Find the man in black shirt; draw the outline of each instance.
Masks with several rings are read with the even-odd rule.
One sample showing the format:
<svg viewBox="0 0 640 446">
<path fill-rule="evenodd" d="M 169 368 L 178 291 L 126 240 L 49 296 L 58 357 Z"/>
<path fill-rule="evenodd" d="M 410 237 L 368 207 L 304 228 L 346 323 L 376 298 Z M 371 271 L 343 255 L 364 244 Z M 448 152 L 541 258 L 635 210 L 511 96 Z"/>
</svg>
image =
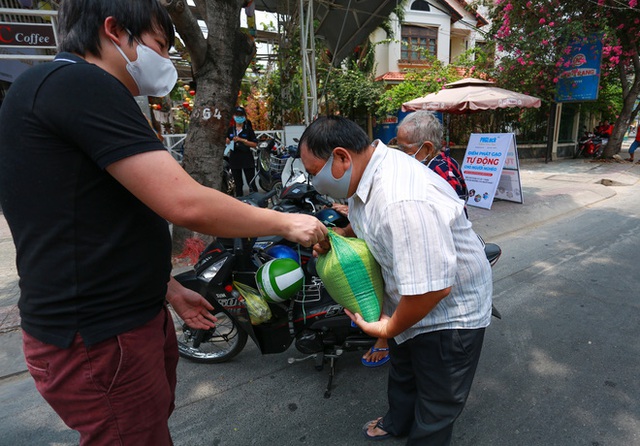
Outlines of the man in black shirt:
<svg viewBox="0 0 640 446">
<path fill-rule="evenodd" d="M 173 26 L 166 11 L 157 0 L 64 0 L 59 11 L 60 53 L 53 62 L 38 65 L 23 74 L 11 87 L 0 110 L 0 203 L 15 240 L 21 291 L 20 306 L 26 362 L 41 394 L 68 425 L 80 432 L 80 444 L 171 445 L 167 420 L 173 408 L 177 349 L 173 324 L 165 306 L 165 298 L 191 327 L 205 329 L 215 325 L 210 304 L 198 294 L 184 288 L 170 277 L 170 238 L 167 221 L 196 231 L 227 237 L 277 234 L 308 246 L 324 238 L 327 230 L 312 216 L 288 214 L 252 207 L 195 182 L 175 161 L 154 134 L 133 98 L 138 95 L 166 96 L 176 81 L 175 69 L 167 56 L 174 39 Z"/>
</svg>

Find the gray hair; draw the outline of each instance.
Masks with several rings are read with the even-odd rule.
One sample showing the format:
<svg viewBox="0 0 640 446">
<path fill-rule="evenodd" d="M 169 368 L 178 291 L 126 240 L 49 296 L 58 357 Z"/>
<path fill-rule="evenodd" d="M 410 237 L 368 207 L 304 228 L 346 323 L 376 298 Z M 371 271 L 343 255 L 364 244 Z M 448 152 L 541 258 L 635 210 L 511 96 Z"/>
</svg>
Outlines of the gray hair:
<svg viewBox="0 0 640 446">
<path fill-rule="evenodd" d="M 436 150 L 442 149 L 443 133 L 443 129 L 441 124 L 433 112 L 424 110 L 419 110 L 406 116 L 398 126 L 398 131 L 401 127 L 406 133 L 407 137 L 412 143 L 420 143 L 426 141 L 430 141 Z"/>
</svg>

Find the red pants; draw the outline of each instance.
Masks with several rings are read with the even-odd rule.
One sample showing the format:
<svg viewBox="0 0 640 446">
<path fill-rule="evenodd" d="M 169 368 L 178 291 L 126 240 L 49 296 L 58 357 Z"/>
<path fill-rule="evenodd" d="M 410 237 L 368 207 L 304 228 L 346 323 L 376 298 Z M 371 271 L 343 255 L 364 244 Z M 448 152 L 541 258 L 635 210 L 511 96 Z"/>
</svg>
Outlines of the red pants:
<svg viewBox="0 0 640 446">
<path fill-rule="evenodd" d="M 168 425 L 168 418 L 173 410 L 178 356 L 176 336 L 170 314 L 165 308 L 153 319 L 143 326 L 86 348 L 79 333 L 70 348 L 63 349 L 41 342 L 23 331 L 23 347 L 27 366 L 36 383 L 36 388 L 67 425 L 80 433 L 80 445 L 137 445 L 172 446 Z"/>
</svg>

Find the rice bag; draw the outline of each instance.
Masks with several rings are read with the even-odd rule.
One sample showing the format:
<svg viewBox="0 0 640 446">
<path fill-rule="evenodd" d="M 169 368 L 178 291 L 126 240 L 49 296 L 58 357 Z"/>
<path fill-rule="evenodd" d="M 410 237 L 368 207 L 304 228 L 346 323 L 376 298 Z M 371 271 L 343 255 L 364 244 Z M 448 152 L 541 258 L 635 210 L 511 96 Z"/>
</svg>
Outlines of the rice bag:
<svg viewBox="0 0 640 446">
<path fill-rule="evenodd" d="M 373 322 L 379 320 L 381 313 L 384 288 L 380 267 L 369 250 L 364 240 L 337 235 L 333 230 L 329 230 L 329 240 L 332 248 L 325 254 L 319 256 L 316 267 L 318 273 L 331 297 L 338 303 L 352 312 L 361 314 L 367 322 Z"/>
</svg>

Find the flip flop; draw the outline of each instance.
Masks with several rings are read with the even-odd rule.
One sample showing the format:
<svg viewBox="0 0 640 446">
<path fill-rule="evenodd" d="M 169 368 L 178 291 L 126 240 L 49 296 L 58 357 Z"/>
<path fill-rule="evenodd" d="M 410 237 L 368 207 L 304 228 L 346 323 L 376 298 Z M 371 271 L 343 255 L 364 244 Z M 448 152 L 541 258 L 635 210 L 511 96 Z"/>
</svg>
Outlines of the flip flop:
<svg viewBox="0 0 640 446">
<path fill-rule="evenodd" d="M 377 418 L 379 419 L 369 421 L 363 426 L 362 431 L 364 436 L 367 440 L 374 441 L 386 440 L 392 437 L 392 435 L 388 433 L 378 436 L 372 436 L 368 434 L 369 425 L 375 422 L 376 423 L 374 428 L 376 427 L 382 430 L 384 430 L 382 423 L 382 418 Z"/>
<path fill-rule="evenodd" d="M 365 367 L 378 367 L 383 365 L 388 362 L 390 358 L 389 353 L 385 356 L 377 361 L 370 361 L 364 358 L 360 358 L 362 363 Z M 370 353 L 383 352 L 385 351 L 388 352 L 390 348 L 377 348 L 371 347 Z"/>
</svg>

